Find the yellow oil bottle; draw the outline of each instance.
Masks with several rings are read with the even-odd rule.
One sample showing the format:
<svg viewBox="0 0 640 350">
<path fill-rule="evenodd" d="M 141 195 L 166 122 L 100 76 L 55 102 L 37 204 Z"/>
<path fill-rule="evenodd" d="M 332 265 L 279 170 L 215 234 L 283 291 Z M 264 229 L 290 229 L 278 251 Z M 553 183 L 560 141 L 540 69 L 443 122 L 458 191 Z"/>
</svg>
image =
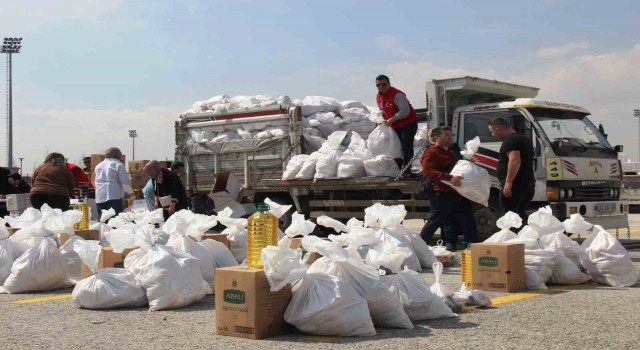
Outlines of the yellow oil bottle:
<svg viewBox="0 0 640 350">
<path fill-rule="evenodd" d="M 268 212 L 269 208 L 268 204 L 258 204 L 256 206 L 257 212 L 250 216 L 248 220 L 247 254 L 247 263 L 249 267 L 258 268 L 264 268 L 261 259 L 261 253 L 262 249 L 270 245 L 277 245 L 278 235 L 278 220 L 275 216 Z"/>
<path fill-rule="evenodd" d="M 469 243 L 466 249 L 461 253 L 462 257 L 461 268 L 461 276 L 462 282 L 466 282 L 468 286 L 472 287 L 472 260 L 471 247 L 471 243 Z"/>
<path fill-rule="evenodd" d="M 89 207 L 86 202 L 82 199 L 79 199 L 78 203 L 73 205 L 73 209 L 76 210 L 80 211 L 82 213 L 82 217 L 80 222 L 76 223 L 74 226 L 74 230 L 88 230 L 90 221 Z"/>
</svg>

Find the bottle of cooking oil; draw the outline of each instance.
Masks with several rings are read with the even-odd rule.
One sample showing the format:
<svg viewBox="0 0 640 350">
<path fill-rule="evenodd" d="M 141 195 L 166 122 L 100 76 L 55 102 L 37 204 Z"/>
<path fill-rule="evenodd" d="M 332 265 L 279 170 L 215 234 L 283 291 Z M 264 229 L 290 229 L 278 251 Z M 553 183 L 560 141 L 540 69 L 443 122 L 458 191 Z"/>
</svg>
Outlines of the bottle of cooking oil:
<svg viewBox="0 0 640 350">
<path fill-rule="evenodd" d="M 266 204 L 257 204 L 256 206 L 257 212 L 250 216 L 248 220 L 247 256 L 247 262 L 248 266 L 256 268 L 264 268 L 261 259 L 261 253 L 262 249 L 270 245 L 277 245 L 278 233 L 278 220 L 275 216 L 268 212 L 270 206 Z"/>
<path fill-rule="evenodd" d="M 466 282 L 468 286 L 472 287 L 472 260 L 471 247 L 471 243 L 469 243 L 464 251 L 462 251 L 461 274 L 462 282 Z"/>
<path fill-rule="evenodd" d="M 89 224 L 90 220 L 89 215 L 89 207 L 86 202 L 83 198 L 79 198 L 78 203 L 73 205 L 73 209 L 82 212 L 82 216 L 81 221 L 75 224 L 74 226 L 74 230 L 88 230 L 89 228 Z"/>
</svg>

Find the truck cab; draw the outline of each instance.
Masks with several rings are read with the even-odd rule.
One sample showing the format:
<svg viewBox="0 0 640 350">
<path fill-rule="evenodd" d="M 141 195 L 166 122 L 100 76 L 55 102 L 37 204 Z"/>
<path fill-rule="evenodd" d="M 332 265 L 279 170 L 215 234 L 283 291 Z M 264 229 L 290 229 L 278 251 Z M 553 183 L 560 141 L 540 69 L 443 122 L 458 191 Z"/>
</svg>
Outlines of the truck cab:
<svg viewBox="0 0 640 350">
<path fill-rule="evenodd" d="M 516 131 L 524 134 L 531 142 L 535 150 L 533 166 L 536 180 L 536 192 L 530 209 L 534 210 L 545 205 L 550 205 L 555 216 L 562 220 L 577 212 L 591 223 L 601 225 L 607 229 L 628 228 L 628 203 L 619 199 L 622 180 L 622 170 L 617 155 L 622 146 L 612 147 L 602 133 L 588 118 L 589 112 L 581 107 L 570 104 L 536 99 L 537 88 L 472 77 L 452 78 L 427 82 L 427 118 L 430 127 L 447 125 L 452 127 L 455 141 L 462 147 L 469 140 L 479 137 L 482 144 L 475 157 L 477 164 L 485 168 L 493 177 L 490 206 L 475 211 L 480 233 L 496 232 L 495 221 L 498 217 L 498 198 L 500 186 L 495 176 L 501 142 L 493 137 L 488 129 L 488 121 L 499 116 L 508 120 Z"/>
</svg>

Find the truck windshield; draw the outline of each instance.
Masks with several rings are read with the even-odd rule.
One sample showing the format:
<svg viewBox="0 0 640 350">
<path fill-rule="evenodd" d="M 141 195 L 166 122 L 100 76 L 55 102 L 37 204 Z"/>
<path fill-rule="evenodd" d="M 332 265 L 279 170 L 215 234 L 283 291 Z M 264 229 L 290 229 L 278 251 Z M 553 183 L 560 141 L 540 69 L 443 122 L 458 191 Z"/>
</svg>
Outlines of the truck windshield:
<svg viewBox="0 0 640 350">
<path fill-rule="evenodd" d="M 544 108 L 529 108 L 528 110 L 543 130 L 557 155 L 586 156 L 591 157 L 596 155 L 595 153 L 611 155 L 615 155 L 615 152 L 605 138 L 587 117 L 586 113 L 565 110 Z"/>
</svg>

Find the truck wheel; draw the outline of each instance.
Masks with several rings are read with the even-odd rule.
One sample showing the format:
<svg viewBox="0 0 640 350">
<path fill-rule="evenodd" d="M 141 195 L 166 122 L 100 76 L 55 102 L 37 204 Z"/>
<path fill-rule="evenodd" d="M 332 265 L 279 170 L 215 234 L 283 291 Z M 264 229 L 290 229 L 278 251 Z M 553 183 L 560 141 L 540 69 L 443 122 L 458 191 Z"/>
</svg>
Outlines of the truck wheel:
<svg viewBox="0 0 640 350">
<path fill-rule="evenodd" d="M 473 212 L 476 222 L 477 231 L 479 240 L 483 241 L 498 231 L 496 224 L 496 222 L 500 216 L 499 212 L 492 207 L 477 206 Z"/>
</svg>

